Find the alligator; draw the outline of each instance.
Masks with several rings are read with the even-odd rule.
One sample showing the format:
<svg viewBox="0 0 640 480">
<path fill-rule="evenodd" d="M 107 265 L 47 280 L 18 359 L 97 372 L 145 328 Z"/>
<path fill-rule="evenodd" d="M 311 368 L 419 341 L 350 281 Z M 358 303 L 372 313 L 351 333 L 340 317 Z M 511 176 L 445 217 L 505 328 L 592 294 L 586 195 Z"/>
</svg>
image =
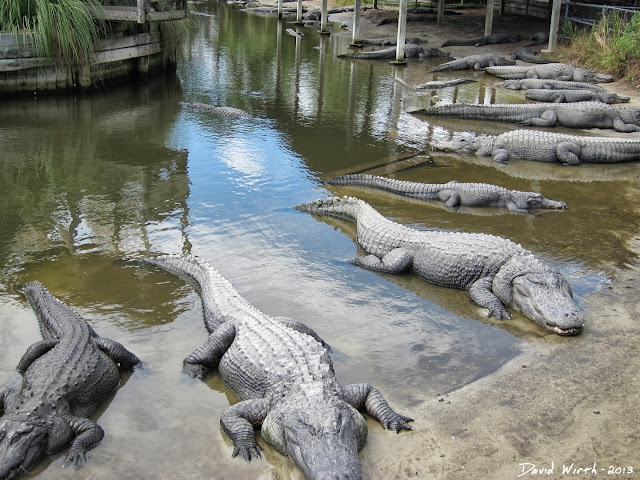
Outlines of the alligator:
<svg viewBox="0 0 640 480">
<path fill-rule="evenodd" d="M 215 106 L 198 102 L 178 102 L 184 106 L 190 108 L 208 111 L 220 117 L 227 118 L 250 118 L 253 116 L 245 111 L 237 108 L 225 106 Z"/>
<path fill-rule="evenodd" d="M 448 80 L 435 80 L 426 82 L 415 86 L 414 89 L 418 90 L 431 89 L 439 89 L 448 87 L 455 86 L 465 83 L 476 82 L 472 79 L 460 78 L 455 78 Z"/>
<path fill-rule="evenodd" d="M 569 103 L 591 101 L 601 102 L 609 104 L 615 104 L 630 102 L 630 97 L 619 96 L 613 93 L 602 91 L 597 91 L 582 89 L 568 90 L 528 89 L 525 94 L 526 99 L 544 102 Z"/>
<path fill-rule="evenodd" d="M 332 198 L 300 205 L 294 208 L 313 214 L 338 217 L 354 222 L 357 226 L 356 243 L 369 255 L 352 259 L 348 262 L 380 273 L 400 273 L 411 271 L 423 280 L 437 285 L 468 290 L 472 301 L 480 307 L 488 309 L 488 317 L 495 316 L 498 320 L 511 317 L 506 308 L 515 309 L 546 329 L 560 335 L 578 335 L 583 327 L 582 314 L 574 301 L 571 288 L 563 276 L 520 245 L 504 238 L 488 234 L 418 230 L 398 224 L 384 217 L 364 201 L 353 197 Z"/>
<path fill-rule="evenodd" d="M 465 206 L 506 208 L 511 211 L 519 213 L 529 213 L 529 209 L 566 209 L 566 203 L 547 199 L 539 193 L 511 190 L 496 185 L 481 183 L 461 183 L 454 181 L 443 184 L 429 184 L 399 180 L 365 174 L 352 174 L 334 178 L 326 182 L 332 185 L 357 185 L 379 189 L 422 200 L 437 200 L 444 203 L 449 207 Z"/>
<path fill-rule="evenodd" d="M 530 36 L 527 36 L 527 40 L 528 39 L 533 41 L 524 48 L 528 47 L 540 45 L 544 44 L 549 42 L 549 34 L 546 32 L 538 32 Z"/>
<path fill-rule="evenodd" d="M 513 55 L 511 59 L 516 60 L 518 59 L 528 63 L 541 64 L 552 63 L 556 63 L 555 61 L 546 59 L 538 56 L 537 54 L 539 53 L 527 46 L 518 49 Z"/>
<path fill-rule="evenodd" d="M 484 46 L 490 44 L 513 43 L 517 43 L 527 39 L 519 34 L 494 33 L 489 35 L 479 37 L 475 37 L 467 39 L 454 39 L 445 41 L 440 47 L 455 46 Z"/>
<path fill-rule="evenodd" d="M 578 103 L 540 103 L 518 104 L 485 104 L 481 105 L 459 104 L 451 104 L 413 110 L 409 113 L 424 115 L 450 117 L 469 120 L 485 120 L 507 122 L 515 122 L 519 125 L 544 127 L 561 126 L 569 128 L 612 128 L 620 132 L 631 132 L 640 131 L 640 108 L 632 107 L 616 107 L 600 102 L 580 102 Z"/>
<path fill-rule="evenodd" d="M 613 81 L 613 75 L 608 74 L 604 74 L 591 70 L 574 67 L 561 63 L 547 63 L 549 64 L 535 65 L 497 66 L 485 68 L 485 72 L 498 78 L 509 79 L 538 78 L 572 81 L 600 83 Z"/>
<path fill-rule="evenodd" d="M 358 452 L 367 438 L 367 428 L 364 419 L 358 410 L 363 409 L 385 427 L 397 432 L 402 429 L 411 430 L 410 418 L 394 412 L 377 389 L 367 384 L 340 385 L 336 379 L 328 346 L 314 331 L 301 322 L 289 318 L 268 316 L 244 300 L 230 283 L 205 261 L 190 255 L 179 256 L 167 255 L 146 260 L 150 263 L 194 281 L 201 291 L 206 326 L 210 333 L 208 340 L 184 359 L 184 373 L 192 377 L 203 377 L 216 367 L 223 381 L 242 401 L 225 410 L 221 418 L 222 428 L 234 443 L 233 456 L 242 455 L 247 461 L 260 456 L 260 449 L 255 439 L 254 428 L 261 427 L 263 439 L 278 452 L 291 458 L 308 479 L 332 478 L 360 479 Z"/>
<path fill-rule="evenodd" d="M 432 142 L 431 147 L 435 150 L 463 153 L 475 153 L 479 156 L 492 156 L 496 162 L 505 163 L 512 159 L 539 162 L 560 162 L 566 165 L 577 165 L 581 163 L 619 163 L 640 160 L 640 140 L 624 139 L 613 137 L 580 136 L 533 130 L 513 130 L 496 136 L 484 135 L 464 140 L 457 140 Z"/>
<path fill-rule="evenodd" d="M 356 52 L 338 55 L 338 58 L 363 59 L 367 60 L 386 59 L 395 59 L 396 57 L 397 48 L 395 46 L 384 49 L 364 52 Z M 415 58 L 420 57 L 424 58 L 439 57 L 448 57 L 448 54 L 437 49 L 428 47 L 427 48 L 414 44 L 406 44 L 404 48 L 404 58 Z"/>
<path fill-rule="evenodd" d="M 140 359 L 113 340 L 99 337 L 83 318 L 49 293 L 41 283 L 34 281 L 25 286 L 23 292 L 37 315 L 43 340 L 31 345 L 18 363 L 17 370 L 23 375 L 22 388 L 0 391 L 0 406 L 4 413 L 0 420 L 0 479 L 7 480 L 18 478 L 42 460 L 48 454 L 59 450 L 72 443 L 63 463 L 78 466 L 87 461 L 87 451 L 99 443 L 104 435 L 103 428 L 87 418 L 120 384 L 119 367 L 131 369 L 140 364 Z"/>
<path fill-rule="evenodd" d="M 397 37 L 384 37 L 382 38 L 374 38 L 370 39 L 364 38 L 356 40 L 358 44 L 369 45 L 393 46 L 397 45 Z M 421 38 L 417 37 L 413 37 L 409 38 L 405 38 L 405 44 L 420 44 L 424 42 Z"/>
<path fill-rule="evenodd" d="M 601 92 L 606 92 L 606 89 L 600 85 L 591 83 L 583 82 L 566 81 L 550 79 L 543 79 L 525 78 L 527 79 L 507 80 L 500 82 L 498 82 L 494 85 L 514 90 L 543 89 L 548 89 L 552 90 L 556 89 L 565 90 L 573 90 L 582 89 Z"/>
<path fill-rule="evenodd" d="M 498 55 L 490 54 L 481 54 L 479 55 L 472 55 L 464 57 L 441 64 L 431 70 L 431 72 L 435 72 L 461 70 L 481 70 L 489 66 L 502 65 L 515 65 L 516 62 Z"/>
</svg>

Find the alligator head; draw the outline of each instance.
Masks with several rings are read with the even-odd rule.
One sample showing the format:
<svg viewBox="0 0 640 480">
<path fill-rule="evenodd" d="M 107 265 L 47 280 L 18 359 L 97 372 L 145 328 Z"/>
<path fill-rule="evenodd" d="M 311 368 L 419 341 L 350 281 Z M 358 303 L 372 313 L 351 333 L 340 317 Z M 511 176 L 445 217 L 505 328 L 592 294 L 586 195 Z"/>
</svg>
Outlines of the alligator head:
<svg viewBox="0 0 640 480">
<path fill-rule="evenodd" d="M 566 203 L 562 201 L 556 201 L 548 199 L 536 192 L 529 192 L 515 191 L 511 191 L 513 202 L 521 209 L 566 209 L 567 207 Z"/>
<path fill-rule="evenodd" d="M 479 156 L 483 151 L 487 149 L 491 150 L 493 143 L 491 139 L 495 137 L 485 135 L 481 135 L 476 137 L 445 140 L 438 140 L 431 142 L 431 149 L 446 152 L 450 152 L 462 154 L 472 154 L 477 153 Z"/>
<path fill-rule="evenodd" d="M 626 103 L 630 101 L 630 97 L 622 96 L 617 95 L 613 93 L 605 93 L 604 96 L 606 100 L 606 103 L 613 104 Z"/>
<path fill-rule="evenodd" d="M 291 399 L 276 407 L 269 413 L 262 426 L 262 436 L 266 441 L 283 454 L 287 455 L 304 474 L 306 478 L 318 480 L 327 479 L 353 480 L 361 478 L 360 466 L 358 452 L 365 442 L 367 434 L 367 427 L 363 418 L 357 410 L 337 398 L 333 400 L 321 399 L 313 395 L 309 397 L 294 395 Z"/>
<path fill-rule="evenodd" d="M 583 316 L 574 300 L 572 291 L 568 283 L 560 273 L 548 267 L 530 253 L 523 253 L 516 255 L 500 268 L 493 281 L 492 290 L 504 305 L 519 311 L 536 323 L 548 330 L 559 335 L 569 336 L 581 333 L 583 326 Z"/>
<path fill-rule="evenodd" d="M 605 74 L 590 70 L 584 70 L 583 75 L 585 76 L 583 81 L 591 83 L 600 83 L 611 82 L 614 80 L 614 76 L 610 74 Z"/>
<path fill-rule="evenodd" d="M 47 452 L 48 442 L 48 430 L 41 426 L 22 421 L 4 419 L 0 421 L 0 480 L 12 480 L 18 478 L 40 462 Z"/>
</svg>

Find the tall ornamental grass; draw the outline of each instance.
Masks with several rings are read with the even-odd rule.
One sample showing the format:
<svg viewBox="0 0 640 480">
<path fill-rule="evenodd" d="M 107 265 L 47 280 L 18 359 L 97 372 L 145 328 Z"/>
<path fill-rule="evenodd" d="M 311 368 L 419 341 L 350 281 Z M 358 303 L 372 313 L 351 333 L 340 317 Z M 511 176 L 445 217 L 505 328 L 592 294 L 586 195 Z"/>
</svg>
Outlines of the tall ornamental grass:
<svg viewBox="0 0 640 480">
<path fill-rule="evenodd" d="M 0 0 L 0 31 L 16 33 L 31 33 L 37 54 L 54 59 L 59 64 L 89 64 L 96 42 L 105 28 L 104 23 L 93 18 L 90 12 L 90 7 L 98 5 L 97 0 Z"/>
</svg>

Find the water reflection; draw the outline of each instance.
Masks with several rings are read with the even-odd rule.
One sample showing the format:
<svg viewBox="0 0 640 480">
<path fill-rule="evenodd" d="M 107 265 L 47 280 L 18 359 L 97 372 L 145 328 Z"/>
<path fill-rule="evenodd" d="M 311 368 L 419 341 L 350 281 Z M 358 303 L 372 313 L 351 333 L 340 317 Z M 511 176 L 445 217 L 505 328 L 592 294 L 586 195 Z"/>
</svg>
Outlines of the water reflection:
<svg viewBox="0 0 640 480">
<path fill-rule="evenodd" d="M 36 278 L 90 321 L 99 333 L 122 342 L 144 360 L 147 369 L 132 376 L 99 419 L 108 434 L 84 470 L 60 469 L 60 455 L 32 475 L 41 478 L 211 478 L 255 478 L 272 467 L 280 477 L 296 476 L 287 461 L 267 449 L 265 461 L 247 463 L 231 458 L 229 444 L 219 427 L 219 417 L 234 396 L 214 377 L 205 383 L 188 381 L 180 375 L 181 360 L 206 338 L 198 294 L 185 281 L 125 259 L 145 254 L 192 252 L 211 262 L 249 302 L 271 315 L 295 317 L 313 327 L 331 346 L 340 383 L 374 383 L 398 409 L 411 415 L 411 406 L 491 372 L 543 334 L 522 317 L 498 326 L 470 303 L 466 292 L 430 286 L 410 276 L 387 277 L 359 269 L 343 261 L 357 252 L 350 232 L 343 223 L 329 224 L 295 211 L 292 206 L 333 193 L 359 195 L 392 219 L 419 228 L 438 228 L 493 233 L 515 239 L 565 271 L 579 295 L 595 289 L 614 268 L 625 265 L 631 255 L 625 244 L 638 230 L 636 164 L 573 169 L 547 165 L 496 166 L 471 157 L 434 156 L 433 161 L 415 161 L 414 153 L 424 152 L 431 136 L 452 134 L 460 125 L 428 122 L 407 114 L 403 107 L 413 96 L 394 80 L 397 75 L 411 84 L 428 62 L 412 62 L 403 70 L 381 62 L 346 61 L 335 56 L 350 41 L 348 36 L 323 37 L 310 27 L 300 39 L 283 33 L 288 25 L 273 17 L 241 13 L 225 3 L 202 3 L 198 34 L 184 47 L 175 78 L 144 86 L 130 86 L 87 97 L 5 100 L 0 109 L 0 216 L 4 225 L 0 232 L 0 382 L 8 381 L 24 349 L 39 337 L 35 322 L 16 286 Z M 569 210 L 535 216 L 466 214 L 369 191 L 327 188 L 320 183 L 327 177 L 372 166 L 399 179 L 428 182 L 487 181 L 569 202 Z M 429 93 L 430 101 L 447 98 L 499 101 L 503 94 L 480 82 L 445 91 Z M 179 100 L 237 107 L 254 114 L 250 120 L 215 118 L 205 112 L 181 109 Z M 380 457 L 372 449 L 393 439 L 370 423 L 373 438 L 366 457 L 371 473 Z M 503 127 L 488 123 L 461 128 L 486 132 Z"/>
</svg>

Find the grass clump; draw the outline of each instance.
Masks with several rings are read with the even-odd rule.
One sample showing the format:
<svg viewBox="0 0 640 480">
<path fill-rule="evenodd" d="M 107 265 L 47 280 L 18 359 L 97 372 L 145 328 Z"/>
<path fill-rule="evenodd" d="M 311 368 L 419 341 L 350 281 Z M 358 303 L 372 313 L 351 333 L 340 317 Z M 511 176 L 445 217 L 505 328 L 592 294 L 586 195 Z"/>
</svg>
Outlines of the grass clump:
<svg viewBox="0 0 640 480">
<path fill-rule="evenodd" d="M 178 20 L 159 22 L 159 27 L 163 43 L 163 58 L 165 63 L 176 63 L 177 48 L 190 39 L 192 35 L 197 29 L 197 22 L 194 15 L 195 9 L 192 5 L 188 5 L 188 14 L 186 18 Z"/>
<path fill-rule="evenodd" d="M 606 16 L 602 17 L 600 21 L 589 29 L 581 29 L 568 22 L 563 25 L 560 33 L 560 37 L 566 45 L 559 47 L 556 53 L 560 58 L 566 61 L 572 60 L 583 66 L 606 72 L 633 82 L 640 81 L 640 12 L 635 12 L 628 21 L 624 21 L 618 13 L 614 12 Z"/>
<path fill-rule="evenodd" d="M 73 65 L 80 64 L 89 64 L 96 42 L 105 28 L 104 23 L 95 20 L 91 15 L 90 7 L 98 4 L 97 0 L 0 0 L 0 31 L 15 33 L 26 33 L 31 34 L 37 54 L 54 59 L 59 64 Z"/>
</svg>

